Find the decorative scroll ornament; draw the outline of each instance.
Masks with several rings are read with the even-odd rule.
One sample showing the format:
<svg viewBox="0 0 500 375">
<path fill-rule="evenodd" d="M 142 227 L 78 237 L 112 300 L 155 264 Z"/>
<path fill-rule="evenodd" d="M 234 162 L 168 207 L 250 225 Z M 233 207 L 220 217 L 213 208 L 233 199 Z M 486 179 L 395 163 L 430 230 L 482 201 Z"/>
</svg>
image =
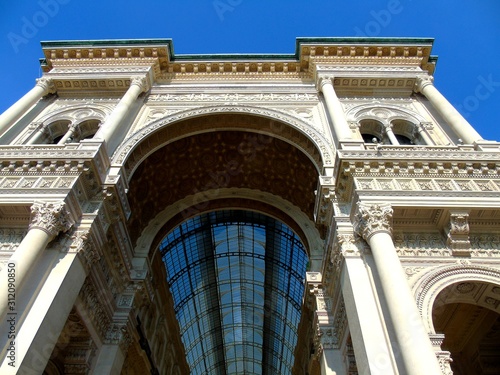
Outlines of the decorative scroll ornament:
<svg viewBox="0 0 500 375">
<path fill-rule="evenodd" d="M 59 234 L 59 232 L 67 232 L 72 227 L 74 223 L 70 216 L 69 212 L 65 208 L 65 203 L 61 201 L 59 202 L 49 202 L 35 201 L 31 208 L 31 222 L 29 229 L 37 228 L 43 230 L 53 238 Z"/>
<path fill-rule="evenodd" d="M 361 237 L 367 241 L 375 234 L 379 232 L 384 232 L 392 235 L 392 218 L 393 212 L 392 207 L 388 204 L 381 205 L 377 204 L 369 205 L 361 203 L 358 203 L 358 212 L 355 219 L 355 230 Z"/>
</svg>

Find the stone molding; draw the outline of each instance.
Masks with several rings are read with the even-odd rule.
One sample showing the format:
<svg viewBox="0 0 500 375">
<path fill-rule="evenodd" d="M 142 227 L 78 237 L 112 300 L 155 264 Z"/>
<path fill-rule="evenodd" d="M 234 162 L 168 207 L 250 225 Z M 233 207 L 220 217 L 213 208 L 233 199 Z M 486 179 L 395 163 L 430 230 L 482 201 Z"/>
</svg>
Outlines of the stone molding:
<svg viewBox="0 0 500 375">
<path fill-rule="evenodd" d="M 435 299 L 443 289 L 451 285 L 462 282 L 478 281 L 486 283 L 500 285 L 500 270 L 485 266 L 471 264 L 470 261 L 463 260 L 457 264 L 440 266 L 432 268 L 423 274 L 414 284 L 412 288 L 418 308 L 421 314 L 426 330 L 431 334 L 435 333 L 434 327 L 432 321 L 432 311 Z"/>
<path fill-rule="evenodd" d="M 371 205 L 360 202 L 358 205 L 358 211 L 355 217 L 354 227 L 356 232 L 364 239 L 367 241 L 374 235 L 381 232 L 386 233 L 392 236 L 392 220 L 393 210 L 390 204 L 373 204 Z"/>
<path fill-rule="evenodd" d="M 35 201 L 31 208 L 31 222 L 28 229 L 39 229 L 47 233 L 52 238 L 56 237 L 61 232 L 66 232 L 73 226 L 74 222 L 69 213 L 65 207 L 65 203 L 61 201 L 59 202 L 51 202 Z"/>
<path fill-rule="evenodd" d="M 228 113 L 235 114 L 252 114 L 263 117 L 267 117 L 271 119 L 280 121 L 296 129 L 309 138 L 320 151 L 323 160 L 323 164 L 328 165 L 333 164 L 333 152 L 334 148 L 327 138 L 312 125 L 306 121 L 298 119 L 288 114 L 268 109 L 244 105 L 228 104 L 221 106 L 210 106 L 198 108 L 177 112 L 165 118 L 158 120 L 139 130 L 126 139 L 115 152 L 112 158 L 113 164 L 124 164 L 130 154 L 147 136 L 164 127 L 172 123 L 200 116 L 214 114 L 224 114 Z"/>
</svg>

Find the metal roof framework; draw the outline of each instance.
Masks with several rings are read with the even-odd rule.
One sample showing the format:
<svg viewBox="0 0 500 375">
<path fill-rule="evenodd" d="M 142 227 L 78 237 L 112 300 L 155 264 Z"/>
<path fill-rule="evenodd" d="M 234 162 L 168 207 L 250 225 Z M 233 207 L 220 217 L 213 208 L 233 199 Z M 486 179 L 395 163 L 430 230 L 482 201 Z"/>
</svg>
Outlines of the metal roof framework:
<svg viewBox="0 0 500 375">
<path fill-rule="evenodd" d="M 292 370 L 301 312 L 305 273 L 308 260 L 306 251 L 299 238 L 291 229 L 281 222 L 260 213 L 238 210 L 225 210 L 206 213 L 187 220 L 167 235 L 160 245 L 160 249 L 167 273 L 167 279 L 174 302 L 174 310 L 180 326 L 181 335 L 192 374 L 289 374 Z"/>
</svg>

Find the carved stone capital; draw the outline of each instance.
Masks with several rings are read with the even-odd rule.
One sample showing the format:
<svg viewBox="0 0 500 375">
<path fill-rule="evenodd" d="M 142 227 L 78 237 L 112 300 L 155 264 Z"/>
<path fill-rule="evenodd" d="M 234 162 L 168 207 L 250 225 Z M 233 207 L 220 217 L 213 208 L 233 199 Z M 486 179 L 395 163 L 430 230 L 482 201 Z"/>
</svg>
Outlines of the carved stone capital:
<svg viewBox="0 0 500 375">
<path fill-rule="evenodd" d="M 61 232 L 67 232 L 72 227 L 74 223 L 65 207 L 65 203 L 61 201 L 57 202 L 51 202 L 35 201 L 31 208 L 31 224 L 29 225 L 29 229 L 37 228 L 43 230 L 52 238 L 56 237 Z"/>
<path fill-rule="evenodd" d="M 433 77 L 429 76 L 418 76 L 416 80 L 415 87 L 415 91 L 418 92 L 422 92 L 422 91 L 425 87 L 429 85 L 433 85 Z"/>
<path fill-rule="evenodd" d="M 361 203 L 358 203 L 358 212 L 355 218 L 354 229 L 361 237 L 367 241 L 375 234 L 380 232 L 384 232 L 392 235 L 392 219 L 393 211 L 392 207 L 388 204 L 381 205 L 377 204 L 369 205 Z"/>
<path fill-rule="evenodd" d="M 105 344 L 119 345 L 123 352 L 126 353 L 128 348 L 132 341 L 132 338 L 130 334 L 126 323 L 112 323 L 106 333 L 104 341 Z"/>
<path fill-rule="evenodd" d="M 351 257 L 360 257 L 361 253 L 355 242 L 355 237 L 353 233 L 338 233 L 337 236 L 337 240 L 339 244 L 341 252 L 344 258 Z"/>
<path fill-rule="evenodd" d="M 37 86 L 41 87 L 44 91 L 44 95 L 46 95 L 50 93 L 54 93 L 56 92 L 56 88 L 52 78 L 42 77 L 38 79 L 37 80 L 36 86 Z"/>
<path fill-rule="evenodd" d="M 447 245 L 451 248 L 453 255 L 466 255 L 466 256 L 470 254 L 471 246 L 469 235 L 469 225 L 468 221 L 469 215 L 468 211 L 452 211 L 450 214 L 450 220 L 449 225 L 447 229 Z"/>
<path fill-rule="evenodd" d="M 333 86 L 333 77 L 329 75 L 323 75 L 323 74 L 317 76 L 316 85 L 316 89 L 320 92 L 322 91 L 324 86 L 328 84 Z"/>
<path fill-rule="evenodd" d="M 130 85 L 131 87 L 134 85 L 138 86 L 141 90 L 143 92 L 144 92 L 148 91 L 149 87 L 148 81 L 147 81 L 146 77 L 131 77 L 131 81 Z"/>
<path fill-rule="evenodd" d="M 70 251 L 78 254 L 81 258 L 83 262 L 89 270 L 97 261 L 99 261 L 101 256 L 93 242 L 89 237 L 89 231 L 75 231 L 71 236 L 72 244 L 71 242 Z"/>
</svg>

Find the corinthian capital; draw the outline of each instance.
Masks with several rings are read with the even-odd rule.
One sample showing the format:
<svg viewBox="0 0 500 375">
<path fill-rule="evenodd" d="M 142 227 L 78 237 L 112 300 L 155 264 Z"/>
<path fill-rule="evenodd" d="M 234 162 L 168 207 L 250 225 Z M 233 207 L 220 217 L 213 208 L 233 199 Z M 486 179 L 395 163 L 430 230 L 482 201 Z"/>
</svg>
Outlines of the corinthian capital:
<svg viewBox="0 0 500 375">
<path fill-rule="evenodd" d="M 316 88 L 320 93 L 322 90 L 324 85 L 328 84 L 333 85 L 332 81 L 334 76 L 322 74 L 317 76 L 316 84 Z"/>
<path fill-rule="evenodd" d="M 66 232 L 72 227 L 73 223 L 68 211 L 65 208 L 65 203 L 61 201 L 59 202 L 49 202 L 35 201 L 31 208 L 31 222 L 29 229 L 35 228 L 43 230 L 53 238 L 59 234 L 59 232 Z"/>
<path fill-rule="evenodd" d="M 132 77 L 131 80 L 130 86 L 134 85 L 138 86 L 141 90 L 143 92 L 147 91 L 149 89 L 149 85 L 147 80 L 146 77 L 136 76 L 138 77 Z"/>
<path fill-rule="evenodd" d="M 392 216 L 393 212 L 392 208 L 389 204 L 379 205 L 377 204 L 369 205 L 361 203 L 358 206 L 358 212 L 355 219 L 356 221 L 354 226 L 357 233 L 367 241 L 368 241 L 370 237 L 379 232 L 383 232 L 392 234 Z"/>
<path fill-rule="evenodd" d="M 44 90 L 45 94 L 54 93 L 56 92 L 56 89 L 53 81 L 51 78 L 43 77 L 38 79 L 37 78 L 37 82 L 36 86 L 38 86 L 42 88 Z"/>
<path fill-rule="evenodd" d="M 433 85 L 433 77 L 429 76 L 418 76 L 416 80 L 415 87 L 415 91 L 418 92 L 422 92 L 422 91 L 425 87 L 429 85 Z"/>
</svg>

